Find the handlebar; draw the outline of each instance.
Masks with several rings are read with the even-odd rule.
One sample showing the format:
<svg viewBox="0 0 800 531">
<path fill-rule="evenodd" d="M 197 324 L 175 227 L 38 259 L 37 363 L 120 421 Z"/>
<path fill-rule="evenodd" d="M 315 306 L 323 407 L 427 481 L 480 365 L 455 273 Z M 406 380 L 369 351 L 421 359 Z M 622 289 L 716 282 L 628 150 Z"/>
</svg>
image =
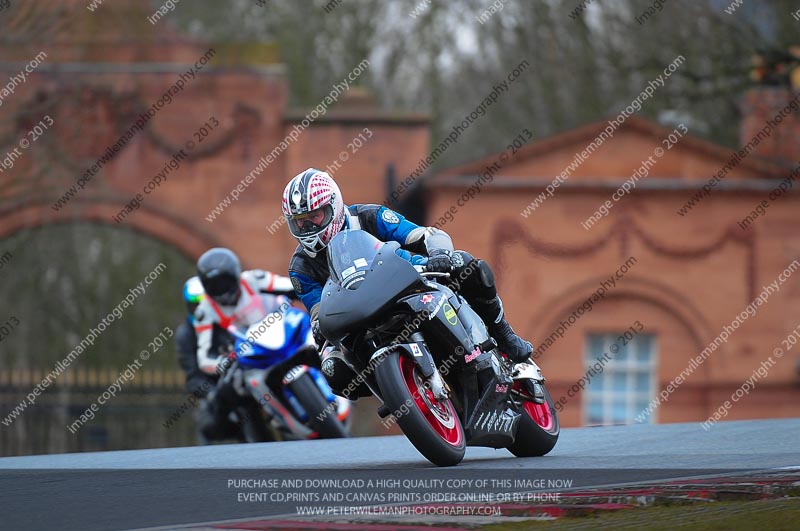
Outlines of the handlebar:
<svg viewBox="0 0 800 531">
<path fill-rule="evenodd" d="M 426 277 L 439 277 L 448 278 L 452 275 L 449 273 L 439 272 L 435 272 L 427 271 L 426 266 L 422 265 L 415 265 L 414 267 L 421 276 Z"/>
<path fill-rule="evenodd" d="M 424 272 L 420 272 L 420 275 L 424 277 L 441 277 L 448 278 L 452 275 L 449 273 L 440 272 L 436 272 L 422 271 Z"/>
</svg>

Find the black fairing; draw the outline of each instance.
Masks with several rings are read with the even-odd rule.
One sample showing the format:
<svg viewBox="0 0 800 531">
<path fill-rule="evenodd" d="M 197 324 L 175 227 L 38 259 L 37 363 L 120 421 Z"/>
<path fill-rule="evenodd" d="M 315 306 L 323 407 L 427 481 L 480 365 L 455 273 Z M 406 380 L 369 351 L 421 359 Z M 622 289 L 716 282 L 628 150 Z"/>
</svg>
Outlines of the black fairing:
<svg viewBox="0 0 800 531">
<path fill-rule="evenodd" d="M 446 348 L 440 354 L 446 358 L 445 352 L 450 353 L 455 352 L 458 347 L 462 348 L 464 353 L 473 350 L 474 345 L 460 320 L 451 319 L 450 323 L 444 313 L 449 310 L 455 312 L 459 310 L 460 302 L 455 294 L 445 286 L 438 286 L 436 290 L 429 289 L 425 292 L 404 297 L 398 302 L 405 303 L 411 312 L 423 318 L 421 323 L 420 328 L 426 336 L 435 337 Z M 433 299 L 428 302 L 422 302 L 428 299 Z"/>
<path fill-rule="evenodd" d="M 486 344 L 490 339 L 485 326 L 479 317 L 469 305 L 464 303 L 460 296 L 444 285 L 436 285 L 435 288 L 427 286 L 427 291 L 405 297 L 398 302 L 406 304 L 413 314 L 426 317 L 422 320 L 420 328 L 427 338 L 435 338 L 440 347 L 445 347 L 439 353 L 439 357 L 443 359 L 455 352 L 460 346 L 462 354 L 459 360 L 463 363 L 464 354 L 470 354 L 474 352 L 477 346 Z M 490 354 L 484 353 L 477 359 L 482 360 L 489 358 Z"/>
<path fill-rule="evenodd" d="M 367 274 L 356 289 L 344 289 L 330 278 L 324 287 L 319 309 L 319 322 L 322 333 L 330 340 L 339 341 L 346 335 L 359 329 L 363 329 L 380 320 L 388 310 L 394 306 L 398 298 L 407 292 L 423 285 L 420 275 L 409 262 L 394 253 L 400 246 L 395 242 L 388 242 L 377 254 Z"/>
<path fill-rule="evenodd" d="M 510 396 L 513 380 L 509 371 L 496 357 L 496 345 L 490 337 L 482 320 L 462 297 L 443 284 L 426 281 L 410 263 L 395 253 L 399 246 L 396 242 L 383 243 L 358 231 L 346 234 L 339 233 L 329 245 L 329 265 L 332 258 L 338 260 L 331 268 L 331 279 L 324 285 L 319 311 L 320 328 L 325 337 L 335 343 L 342 343 L 349 364 L 358 372 L 365 374 L 365 380 L 376 395 L 380 397 L 380 389 L 368 365 L 377 351 L 388 351 L 390 333 L 374 332 L 381 327 L 395 335 L 399 326 L 404 326 L 403 340 L 394 346 L 415 361 L 424 377 L 434 374 L 434 364 L 448 385 L 451 399 L 458 412 L 469 445 L 505 447 L 513 443 L 520 415 Z"/>
</svg>

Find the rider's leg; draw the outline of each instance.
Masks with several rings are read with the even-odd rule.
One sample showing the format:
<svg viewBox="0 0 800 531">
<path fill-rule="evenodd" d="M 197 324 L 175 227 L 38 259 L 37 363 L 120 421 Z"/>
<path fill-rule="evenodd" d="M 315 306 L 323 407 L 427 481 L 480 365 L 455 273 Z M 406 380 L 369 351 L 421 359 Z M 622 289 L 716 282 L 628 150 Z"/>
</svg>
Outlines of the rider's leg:
<svg viewBox="0 0 800 531">
<path fill-rule="evenodd" d="M 227 415 L 214 400 L 212 396 L 201 399 L 196 410 L 195 418 L 199 434 L 199 440 L 205 444 L 217 440 L 223 440 L 231 438 L 236 438 L 239 433 L 238 427 L 228 419 Z"/>
<path fill-rule="evenodd" d="M 464 251 L 455 251 L 454 256 L 454 270 L 451 276 L 451 282 L 454 286 L 465 298 L 486 324 L 490 334 L 498 343 L 499 348 L 514 362 L 523 362 L 531 356 L 533 349 L 531 343 L 519 337 L 505 318 L 502 302 L 496 290 L 494 275 L 489 265 L 484 261 L 476 258 Z"/>
</svg>

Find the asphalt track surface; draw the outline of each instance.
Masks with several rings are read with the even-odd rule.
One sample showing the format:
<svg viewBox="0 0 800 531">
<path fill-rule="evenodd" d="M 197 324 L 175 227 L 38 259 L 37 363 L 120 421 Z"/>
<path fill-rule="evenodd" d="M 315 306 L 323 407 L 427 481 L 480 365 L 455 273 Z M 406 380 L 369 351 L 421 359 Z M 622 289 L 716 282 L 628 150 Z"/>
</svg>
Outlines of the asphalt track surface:
<svg viewBox="0 0 800 531">
<path fill-rule="evenodd" d="M 560 478 L 572 480 L 572 490 L 653 482 L 736 472 L 800 467 L 800 418 L 766 420 L 721 422 L 706 431 L 697 423 L 564 429 L 554 450 L 545 457 L 520 459 L 503 450 L 470 447 L 461 465 L 444 469 L 430 465 L 404 437 L 376 437 L 339 440 L 234 445 L 0 458 L 0 498 L 3 510 L 1 529 L 13 530 L 124 530 L 290 513 L 294 504 L 237 502 L 237 492 L 252 489 L 231 487 L 231 481 L 245 478 L 298 480 L 363 478 L 456 479 Z"/>
</svg>

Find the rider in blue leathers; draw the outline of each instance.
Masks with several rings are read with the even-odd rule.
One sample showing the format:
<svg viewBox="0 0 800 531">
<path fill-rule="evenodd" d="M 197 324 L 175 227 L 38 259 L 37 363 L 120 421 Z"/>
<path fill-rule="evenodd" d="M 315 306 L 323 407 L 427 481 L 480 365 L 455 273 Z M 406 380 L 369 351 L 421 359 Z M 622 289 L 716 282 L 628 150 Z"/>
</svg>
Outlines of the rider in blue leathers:
<svg viewBox="0 0 800 531">
<path fill-rule="evenodd" d="M 450 235 L 436 228 L 419 226 L 407 220 L 401 215 L 381 205 L 365 204 L 346 206 L 338 186 L 330 175 L 322 171 L 311 168 L 294 177 L 286 186 L 282 200 L 282 210 L 291 233 L 299 242 L 290 262 L 289 275 L 295 291 L 311 314 L 313 328 L 319 344 L 324 340 L 318 332 L 317 313 L 323 287 L 329 276 L 325 247 L 342 228 L 361 228 L 382 241 L 397 241 L 403 249 L 398 253 L 415 265 L 426 265 L 428 271 L 453 273 L 460 281 L 458 289 L 484 321 L 501 350 L 514 362 L 526 361 L 532 353 L 532 345 L 518 336 L 504 317 L 503 307 L 495 286 L 494 275 L 488 264 L 464 251 L 454 251 Z M 349 385 L 354 375 L 344 362 L 335 358 L 326 358 L 321 366 L 331 386 L 337 391 Z M 369 390 L 363 389 L 359 392 L 366 395 Z"/>
</svg>

